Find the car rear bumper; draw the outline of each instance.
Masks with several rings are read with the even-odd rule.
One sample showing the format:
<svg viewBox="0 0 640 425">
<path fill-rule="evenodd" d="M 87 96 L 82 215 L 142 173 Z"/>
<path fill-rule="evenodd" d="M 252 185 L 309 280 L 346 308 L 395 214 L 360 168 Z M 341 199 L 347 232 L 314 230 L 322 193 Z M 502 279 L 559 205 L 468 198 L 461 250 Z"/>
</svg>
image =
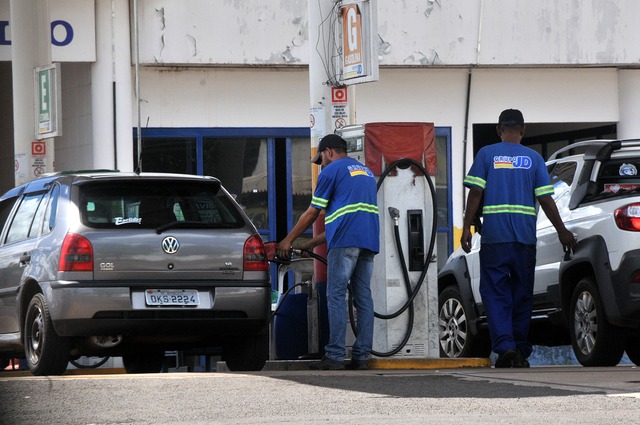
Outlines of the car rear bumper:
<svg viewBox="0 0 640 425">
<path fill-rule="evenodd" d="M 144 290 L 149 289 L 157 289 L 158 284 L 140 284 L 128 286 L 113 286 L 107 283 L 97 287 L 94 281 L 90 285 L 77 282 L 57 282 L 45 288 L 50 313 L 56 332 L 62 336 L 125 335 L 178 335 L 182 336 L 250 334 L 263 332 L 270 319 L 271 295 L 271 286 L 231 287 L 215 287 L 198 284 L 189 285 L 182 283 L 174 285 L 163 283 L 162 288 L 194 289 L 198 291 L 200 302 L 198 306 L 146 306 L 144 300 Z"/>
</svg>

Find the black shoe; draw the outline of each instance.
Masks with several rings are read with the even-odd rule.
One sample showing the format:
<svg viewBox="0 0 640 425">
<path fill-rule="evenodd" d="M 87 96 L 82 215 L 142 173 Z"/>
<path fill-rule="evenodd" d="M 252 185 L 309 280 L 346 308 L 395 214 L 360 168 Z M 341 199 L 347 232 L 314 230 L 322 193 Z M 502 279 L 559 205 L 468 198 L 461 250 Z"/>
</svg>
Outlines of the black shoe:
<svg viewBox="0 0 640 425">
<path fill-rule="evenodd" d="M 344 370 L 345 368 L 344 362 L 333 360 L 325 356 L 319 361 L 310 365 L 310 369 L 321 370 Z"/>
<path fill-rule="evenodd" d="M 515 368 L 529 368 L 530 364 L 524 355 L 518 350 L 514 359 L 513 358 L 512 367 Z"/>
<path fill-rule="evenodd" d="M 518 352 L 514 349 L 509 349 L 499 355 L 494 365 L 495 368 L 510 368 L 514 367 L 514 360 L 516 359 Z"/>
<path fill-rule="evenodd" d="M 348 366 L 349 369 L 354 370 L 368 370 L 369 368 L 367 362 L 367 360 L 360 360 L 352 359 L 349 365 Z"/>
</svg>

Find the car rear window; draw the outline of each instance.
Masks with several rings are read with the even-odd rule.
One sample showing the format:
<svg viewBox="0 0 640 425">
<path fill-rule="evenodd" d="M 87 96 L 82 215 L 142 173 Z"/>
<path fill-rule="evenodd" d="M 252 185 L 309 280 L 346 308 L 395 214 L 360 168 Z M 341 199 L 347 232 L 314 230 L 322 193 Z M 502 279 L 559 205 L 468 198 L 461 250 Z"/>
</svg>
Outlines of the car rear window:
<svg viewBox="0 0 640 425">
<path fill-rule="evenodd" d="M 633 190 L 640 187 L 640 176 L 638 171 L 640 168 L 640 160 L 632 158 L 609 160 L 602 165 L 598 179 L 599 186 L 598 187 L 600 192 L 611 193 L 616 193 L 622 190 Z"/>
<path fill-rule="evenodd" d="M 83 223 L 89 227 L 104 228 L 134 227 L 139 228 L 156 228 L 174 222 L 178 226 L 200 227 L 235 228 L 244 226 L 244 220 L 236 205 L 217 182 L 167 181 L 139 180 L 137 181 L 117 181 L 84 183 L 79 186 L 80 191 L 79 206 Z"/>
</svg>

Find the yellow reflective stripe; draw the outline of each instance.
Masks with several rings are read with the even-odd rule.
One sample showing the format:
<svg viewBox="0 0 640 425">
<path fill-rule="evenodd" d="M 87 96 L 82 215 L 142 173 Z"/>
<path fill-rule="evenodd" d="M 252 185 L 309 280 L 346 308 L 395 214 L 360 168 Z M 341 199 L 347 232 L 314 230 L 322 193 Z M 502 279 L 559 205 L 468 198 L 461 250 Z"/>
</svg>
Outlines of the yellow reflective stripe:
<svg viewBox="0 0 640 425">
<path fill-rule="evenodd" d="M 535 189 L 535 196 L 537 197 L 545 195 L 550 195 L 554 194 L 554 187 L 551 185 L 546 185 Z"/>
<path fill-rule="evenodd" d="M 347 205 L 339 209 L 330 215 L 325 217 L 325 225 L 330 223 L 335 220 L 344 215 L 357 212 L 363 212 L 372 213 L 377 215 L 379 212 L 378 207 L 375 205 L 364 203 L 353 204 Z"/>
<path fill-rule="evenodd" d="M 326 207 L 328 204 L 328 199 L 321 198 L 314 196 L 313 195 L 311 202 L 311 203 L 319 206 L 322 208 L 326 208 Z"/>
<path fill-rule="evenodd" d="M 470 184 L 476 186 L 478 186 L 483 189 L 486 187 L 486 182 L 484 179 L 477 177 L 469 175 L 465 177 L 464 182 L 466 184 Z"/>
<path fill-rule="evenodd" d="M 505 204 L 501 205 L 483 206 L 483 214 L 494 214 L 507 213 L 518 214 L 531 215 L 535 216 L 536 214 L 535 207 L 526 206 L 522 205 L 514 205 Z"/>
</svg>

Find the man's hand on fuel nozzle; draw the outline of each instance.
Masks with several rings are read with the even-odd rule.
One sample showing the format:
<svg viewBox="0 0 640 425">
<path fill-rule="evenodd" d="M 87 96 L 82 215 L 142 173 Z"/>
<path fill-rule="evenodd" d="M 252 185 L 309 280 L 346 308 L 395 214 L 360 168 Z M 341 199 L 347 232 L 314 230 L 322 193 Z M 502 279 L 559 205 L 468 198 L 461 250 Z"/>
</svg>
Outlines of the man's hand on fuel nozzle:
<svg viewBox="0 0 640 425">
<path fill-rule="evenodd" d="M 278 244 L 276 252 L 277 257 L 284 259 L 285 259 L 289 260 L 292 247 L 292 243 L 285 239 Z"/>
</svg>

